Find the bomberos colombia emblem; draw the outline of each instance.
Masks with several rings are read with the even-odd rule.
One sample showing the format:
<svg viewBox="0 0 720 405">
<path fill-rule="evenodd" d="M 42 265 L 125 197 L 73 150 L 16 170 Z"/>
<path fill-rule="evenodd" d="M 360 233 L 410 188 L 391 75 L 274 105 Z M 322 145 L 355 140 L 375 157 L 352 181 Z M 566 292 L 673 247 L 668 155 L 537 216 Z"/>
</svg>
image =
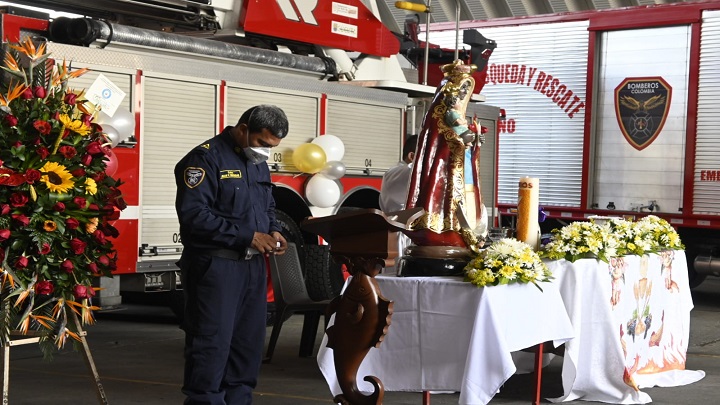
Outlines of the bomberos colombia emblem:
<svg viewBox="0 0 720 405">
<path fill-rule="evenodd" d="M 672 88 L 662 77 L 638 77 L 634 78 L 625 78 L 615 89 L 615 94 L 614 98 L 616 117 L 621 130 L 627 141 L 637 150 L 642 150 L 650 145 L 660 133 L 666 120 L 671 100 Z"/>
</svg>

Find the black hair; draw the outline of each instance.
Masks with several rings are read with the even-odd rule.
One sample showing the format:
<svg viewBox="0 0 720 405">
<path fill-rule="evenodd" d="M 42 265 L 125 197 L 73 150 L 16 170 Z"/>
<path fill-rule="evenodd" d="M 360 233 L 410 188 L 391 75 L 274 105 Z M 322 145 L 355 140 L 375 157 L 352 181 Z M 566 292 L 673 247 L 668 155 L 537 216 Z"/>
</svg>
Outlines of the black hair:
<svg viewBox="0 0 720 405">
<path fill-rule="evenodd" d="M 273 105 L 257 105 L 245 111 L 240 118 L 237 125 L 246 124 L 248 128 L 249 133 L 260 133 L 264 128 L 278 138 L 282 139 L 287 135 L 289 126 L 288 120 L 286 115 L 282 109 Z"/>
<path fill-rule="evenodd" d="M 405 141 L 403 148 L 403 156 L 402 154 L 403 159 L 407 158 L 407 157 L 410 153 L 414 153 L 416 150 L 418 138 L 418 135 L 410 135 Z"/>
</svg>

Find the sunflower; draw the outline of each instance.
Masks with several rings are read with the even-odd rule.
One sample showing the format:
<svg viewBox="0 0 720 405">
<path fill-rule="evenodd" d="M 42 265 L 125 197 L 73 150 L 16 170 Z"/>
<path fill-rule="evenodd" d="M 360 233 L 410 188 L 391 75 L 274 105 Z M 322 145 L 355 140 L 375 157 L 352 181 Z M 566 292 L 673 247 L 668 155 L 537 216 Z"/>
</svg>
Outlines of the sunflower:
<svg viewBox="0 0 720 405">
<path fill-rule="evenodd" d="M 88 135 L 92 130 L 80 120 L 74 120 L 66 114 L 60 114 L 59 119 L 65 128 L 70 130 L 81 135 Z"/>
<path fill-rule="evenodd" d="M 45 220 L 44 223 L 43 227 L 45 231 L 51 232 L 56 230 L 57 228 L 57 223 L 51 220 Z"/>
<path fill-rule="evenodd" d="M 47 162 L 40 170 L 43 174 L 41 181 L 45 183 L 48 188 L 51 192 L 64 193 L 71 189 L 74 185 L 71 174 L 67 171 L 66 167 L 55 162 Z"/>
<path fill-rule="evenodd" d="M 94 179 L 88 177 L 85 181 L 85 189 L 88 194 L 94 195 L 96 194 L 98 190 L 97 188 L 97 184 Z"/>
</svg>

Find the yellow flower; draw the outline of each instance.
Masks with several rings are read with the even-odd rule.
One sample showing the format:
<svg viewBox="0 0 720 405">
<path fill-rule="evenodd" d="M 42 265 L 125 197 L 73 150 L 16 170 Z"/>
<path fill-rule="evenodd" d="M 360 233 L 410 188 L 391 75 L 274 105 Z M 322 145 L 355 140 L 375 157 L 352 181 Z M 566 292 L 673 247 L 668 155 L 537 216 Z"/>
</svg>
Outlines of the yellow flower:
<svg viewBox="0 0 720 405">
<path fill-rule="evenodd" d="M 97 229 L 98 222 L 99 222 L 98 218 L 94 217 L 96 218 L 90 218 L 88 223 L 86 225 L 86 232 L 91 234 L 92 233 Z"/>
<path fill-rule="evenodd" d="M 86 192 L 94 196 L 97 192 L 97 184 L 94 179 L 91 178 L 87 178 L 85 182 L 85 186 Z"/>
<path fill-rule="evenodd" d="M 47 162 L 40 170 L 43 174 L 41 181 L 45 183 L 48 188 L 51 192 L 64 193 L 71 189 L 74 185 L 71 174 L 68 172 L 66 167 L 55 162 Z"/>
<path fill-rule="evenodd" d="M 90 133 L 90 128 L 83 123 L 82 121 L 78 120 L 74 120 L 70 118 L 67 114 L 60 114 L 59 118 L 65 128 L 70 130 L 81 135 L 86 135 Z"/>
<path fill-rule="evenodd" d="M 57 229 L 57 225 L 54 221 L 50 220 L 45 220 L 44 223 L 43 227 L 45 231 L 51 232 L 56 230 Z"/>
</svg>

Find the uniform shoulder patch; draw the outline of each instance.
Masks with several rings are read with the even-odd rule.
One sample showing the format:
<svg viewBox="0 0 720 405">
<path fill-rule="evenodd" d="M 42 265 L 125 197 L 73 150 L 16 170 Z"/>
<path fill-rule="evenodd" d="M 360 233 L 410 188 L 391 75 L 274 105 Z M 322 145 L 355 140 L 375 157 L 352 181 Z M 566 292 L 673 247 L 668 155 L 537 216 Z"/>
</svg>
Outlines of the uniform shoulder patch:
<svg viewBox="0 0 720 405">
<path fill-rule="evenodd" d="M 185 178 L 185 182 L 186 186 L 190 188 L 194 188 L 203 182 L 205 176 L 205 172 L 203 168 L 193 167 L 189 167 L 184 170 Z"/>
</svg>

